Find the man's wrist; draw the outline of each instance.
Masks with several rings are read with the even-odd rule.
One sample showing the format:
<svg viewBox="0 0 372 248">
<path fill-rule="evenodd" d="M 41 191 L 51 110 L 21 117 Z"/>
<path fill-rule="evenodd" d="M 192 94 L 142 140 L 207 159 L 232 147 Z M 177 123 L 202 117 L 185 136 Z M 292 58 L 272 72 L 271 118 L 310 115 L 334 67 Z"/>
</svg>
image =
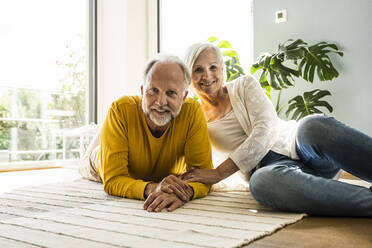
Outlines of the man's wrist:
<svg viewBox="0 0 372 248">
<path fill-rule="evenodd" d="M 145 188 L 144 193 L 144 197 L 146 200 L 148 196 L 152 193 L 153 193 L 156 188 L 158 184 L 156 183 L 148 183 Z"/>
<path fill-rule="evenodd" d="M 191 201 L 192 200 L 194 195 L 194 191 L 193 187 L 188 184 L 189 186 L 188 191 L 189 191 L 191 196 L 190 196 L 189 200 Z"/>
</svg>

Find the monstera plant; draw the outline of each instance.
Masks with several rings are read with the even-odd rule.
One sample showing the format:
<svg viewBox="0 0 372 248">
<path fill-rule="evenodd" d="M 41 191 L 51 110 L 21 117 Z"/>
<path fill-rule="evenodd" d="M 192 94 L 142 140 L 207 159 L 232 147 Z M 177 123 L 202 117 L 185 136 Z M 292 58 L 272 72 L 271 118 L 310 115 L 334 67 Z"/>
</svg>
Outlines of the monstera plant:
<svg viewBox="0 0 372 248">
<path fill-rule="evenodd" d="M 301 39 L 294 40 L 290 39 L 278 46 L 278 50 L 274 53 L 264 53 L 259 56 L 256 61 L 251 67 L 251 74 L 261 71 L 259 81 L 266 94 L 271 98 L 272 89 L 278 91 L 276 105 L 276 110 L 278 114 L 286 107 L 288 107 L 285 113 L 287 117 L 292 113 L 291 119 L 298 120 L 308 115 L 315 113 L 322 113 L 320 107 L 326 108 L 330 112 L 334 111 L 332 107 L 323 97 L 331 95 L 330 91 L 317 89 L 292 98 L 286 103 L 280 106 L 280 98 L 283 89 L 295 86 L 295 78 L 301 78 L 308 82 L 313 82 L 316 74 L 320 81 L 328 81 L 338 77 L 339 74 L 333 65 L 329 54 L 335 54 L 343 56 L 343 54 L 336 45 L 325 42 L 320 42 L 313 45 L 309 45 Z M 210 37 L 209 41 L 214 43 L 222 49 L 222 53 L 225 57 L 225 61 L 227 74 L 227 82 L 244 74 L 239 62 L 238 55 L 236 51 L 232 49 L 230 43 L 224 40 L 218 41 L 218 37 Z"/>
</svg>

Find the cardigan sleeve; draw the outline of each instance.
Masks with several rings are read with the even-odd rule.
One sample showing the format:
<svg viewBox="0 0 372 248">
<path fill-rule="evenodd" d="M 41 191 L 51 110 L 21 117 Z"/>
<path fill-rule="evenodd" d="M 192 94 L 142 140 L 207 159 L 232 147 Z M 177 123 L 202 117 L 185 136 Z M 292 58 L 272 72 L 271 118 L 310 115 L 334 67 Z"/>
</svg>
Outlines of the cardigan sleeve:
<svg viewBox="0 0 372 248">
<path fill-rule="evenodd" d="M 252 76 L 245 76 L 237 81 L 233 87 L 232 94 L 236 95 L 232 98 L 232 105 L 239 106 L 234 111 L 240 121 L 245 125 L 244 129 L 248 137 L 235 151 L 230 154 L 230 157 L 239 168 L 243 172 L 247 174 L 254 168 L 255 168 L 275 143 L 277 138 L 277 128 L 278 118 L 275 110 L 271 102 L 266 95 L 258 82 Z M 235 98 L 235 104 L 233 102 Z"/>
</svg>

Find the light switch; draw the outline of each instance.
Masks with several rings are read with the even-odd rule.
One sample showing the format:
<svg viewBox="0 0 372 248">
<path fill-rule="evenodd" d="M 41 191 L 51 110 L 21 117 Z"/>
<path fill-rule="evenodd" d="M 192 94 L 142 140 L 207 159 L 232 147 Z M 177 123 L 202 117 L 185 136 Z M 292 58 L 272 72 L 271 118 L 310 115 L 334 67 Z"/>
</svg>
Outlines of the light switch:
<svg viewBox="0 0 372 248">
<path fill-rule="evenodd" d="M 287 22 L 287 12 L 285 8 L 284 10 L 280 10 L 275 12 L 275 23 L 278 23 Z"/>
</svg>

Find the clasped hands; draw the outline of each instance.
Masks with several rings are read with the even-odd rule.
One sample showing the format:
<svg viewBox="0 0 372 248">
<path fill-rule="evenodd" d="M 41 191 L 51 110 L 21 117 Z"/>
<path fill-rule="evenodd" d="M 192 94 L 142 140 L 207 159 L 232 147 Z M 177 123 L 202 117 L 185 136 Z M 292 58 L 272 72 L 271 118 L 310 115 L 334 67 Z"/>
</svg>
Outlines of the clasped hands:
<svg viewBox="0 0 372 248">
<path fill-rule="evenodd" d="M 172 175 L 168 176 L 162 180 L 159 184 L 153 183 L 148 184 L 145 191 L 145 195 L 147 198 L 144 204 L 144 209 L 150 212 L 159 212 L 166 207 L 168 211 L 172 211 L 180 207 L 185 203 L 191 200 L 193 196 L 193 190 L 188 184 L 188 182 L 200 182 L 206 184 L 211 185 L 220 181 L 223 178 L 217 170 L 192 168 L 191 169 L 179 177 Z"/>
<path fill-rule="evenodd" d="M 172 211 L 180 207 L 185 203 L 191 200 L 193 196 L 193 189 L 184 181 L 180 178 L 174 175 L 169 175 L 163 179 L 160 183 L 152 183 L 148 184 L 145 190 L 145 195 L 147 198 L 144 204 L 144 209 L 150 212 L 159 212 L 166 207 L 168 211 Z"/>
</svg>

